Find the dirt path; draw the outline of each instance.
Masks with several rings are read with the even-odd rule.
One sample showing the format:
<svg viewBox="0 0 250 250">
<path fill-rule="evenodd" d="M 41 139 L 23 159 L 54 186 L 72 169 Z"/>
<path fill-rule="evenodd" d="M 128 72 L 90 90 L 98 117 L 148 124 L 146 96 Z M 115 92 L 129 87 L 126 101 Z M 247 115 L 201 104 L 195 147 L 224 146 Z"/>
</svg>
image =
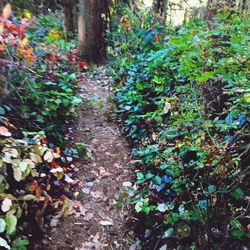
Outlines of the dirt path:
<svg viewBox="0 0 250 250">
<path fill-rule="evenodd" d="M 130 248 L 126 234 L 126 222 L 128 215 L 126 209 L 118 210 L 115 205 L 119 199 L 120 193 L 125 191 L 124 183 L 128 177 L 128 166 L 130 159 L 130 150 L 125 140 L 121 135 L 117 125 L 112 121 L 108 121 L 107 116 L 109 112 L 111 104 L 107 101 L 110 93 L 107 87 L 103 87 L 99 81 L 95 80 L 85 80 L 80 85 L 80 94 L 83 99 L 91 99 L 95 96 L 99 95 L 99 101 L 91 106 L 84 105 L 80 113 L 79 123 L 75 131 L 76 141 L 84 141 L 88 146 L 92 155 L 91 160 L 87 163 L 82 160 L 79 164 L 80 170 L 78 176 L 81 187 L 79 191 L 78 201 L 75 201 L 75 213 L 57 227 L 53 229 L 46 249 L 57 250 L 68 250 L 73 249 L 77 250 L 100 249 L 98 250 L 113 249 L 126 250 Z"/>
</svg>

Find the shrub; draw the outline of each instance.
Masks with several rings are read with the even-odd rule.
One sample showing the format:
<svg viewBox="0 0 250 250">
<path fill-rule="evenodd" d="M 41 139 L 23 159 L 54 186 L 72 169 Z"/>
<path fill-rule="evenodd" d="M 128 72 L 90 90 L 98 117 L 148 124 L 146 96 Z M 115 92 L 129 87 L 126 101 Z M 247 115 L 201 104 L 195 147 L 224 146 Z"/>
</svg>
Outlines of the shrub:
<svg viewBox="0 0 250 250">
<path fill-rule="evenodd" d="M 213 29 L 209 30 L 203 21 L 190 22 L 184 26 L 168 31 L 166 37 L 161 38 L 152 26 L 141 29 L 136 26 L 131 28 L 133 40 L 122 40 L 115 48 L 119 56 L 113 65 L 116 75 L 116 98 L 118 107 L 117 112 L 123 118 L 125 130 L 129 139 L 135 147 L 133 151 L 134 157 L 138 160 L 135 169 L 135 183 L 131 191 L 132 197 L 131 202 L 138 213 L 139 223 L 138 227 L 145 230 L 138 236 L 143 238 L 147 228 L 146 237 L 142 243 L 144 247 L 153 248 L 157 242 L 158 246 L 182 249 L 222 249 L 226 247 L 234 249 L 246 246 L 249 239 L 249 200 L 247 194 L 249 187 L 249 167 L 247 163 L 249 159 L 249 92 L 248 65 L 249 52 L 247 48 L 250 36 L 246 36 L 250 19 L 224 13 L 218 15 Z"/>
<path fill-rule="evenodd" d="M 11 13 L 9 4 L 0 17 L 0 69 L 1 73 L 0 80 L 0 205 L 0 247 L 7 249 L 26 249 L 30 239 L 36 231 L 37 236 L 42 235 L 45 223 L 49 224 L 51 219 L 57 220 L 61 217 L 65 217 L 72 207 L 72 193 L 75 183 L 72 177 L 75 171 L 72 161 L 78 157 L 77 150 L 68 147 L 72 145 L 66 137 L 68 122 L 77 116 L 77 107 L 81 104 L 81 100 L 77 97 L 77 75 L 81 67 L 87 69 L 86 63 L 78 60 L 78 51 L 74 49 L 75 42 L 57 41 L 55 46 L 45 44 L 45 40 L 49 43 L 51 39 L 47 39 L 51 34 L 46 32 L 34 42 L 32 35 L 35 31 L 35 27 L 28 31 L 28 35 L 24 33 L 27 29 L 26 24 L 30 22 L 26 17 L 17 23 L 8 19 Z M 31 45 L 37 45 L 35 50 Z M 83 158 L 84 153 L 79 151 Z M 75 73 L 67 73 L 68 70 Z"/>
</svg>

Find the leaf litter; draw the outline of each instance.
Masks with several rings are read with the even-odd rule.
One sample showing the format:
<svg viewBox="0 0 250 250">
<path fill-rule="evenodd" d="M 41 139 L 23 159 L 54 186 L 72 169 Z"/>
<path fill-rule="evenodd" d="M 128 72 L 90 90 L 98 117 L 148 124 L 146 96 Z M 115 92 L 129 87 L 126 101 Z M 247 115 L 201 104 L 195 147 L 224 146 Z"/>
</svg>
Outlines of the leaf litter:
<svg viewBox="0 0 250 250">
<path fill-rule="evenodd" d="M 126 202 L 121 204 L 120 193 L 125 193 L 131 184 L 128 180 L 128 172 L 127 167 L 130 163 L 130 150 L 125 139 L 121 135 L 117 125 L 111 121 L 106 119 L 105 113 L 109 111 L 110 103 L 106 100 L 110 93 L 107 87 L 103 87 L 94 79 L 90 77 L 83 82 L 79 87 L 81 92 L 85 99 L 91 99 L 96 93 L 99 97 L 98 101 L 102 101 L 102 108 L 98 107 L 98 103 L 93 103 L 89 107 L 82 107 L 78 125 L 72 130 L 76 141 L 84 141 L 92 151 L 92 157 L 86 161 L 82 159 L 77 166 L 79 170 L 78 176 L 79 188 L 75 193 L 77 197 L 73 200 L 72 209 L 69 217 L 56 228 L 53 228 L 51 235 L 48 235 L 49 241 L 45 241 L 44 249 L 53 250 L 62 249 L 89 250 L 87 249 L 105 250 L 113 249 L 122 250 L 129 249 L 132 244 L 128 234 L 127 222 L 129 215 L 126 206 Z M 57 221 L 53 221 L 53 226 L 57 224 Z M 67 181 L 71 182 L 70 176 Z M 48 161 L 50 159 L 48 154 Z"/>
</svg>

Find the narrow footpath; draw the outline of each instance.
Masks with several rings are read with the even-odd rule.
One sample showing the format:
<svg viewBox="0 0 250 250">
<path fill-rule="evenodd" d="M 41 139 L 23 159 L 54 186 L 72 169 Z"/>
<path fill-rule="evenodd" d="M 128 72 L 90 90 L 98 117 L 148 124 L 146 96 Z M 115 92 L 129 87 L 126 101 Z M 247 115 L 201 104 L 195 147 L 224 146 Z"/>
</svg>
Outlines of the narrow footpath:
<svg viewBox="0 0 250 250">
<path fill-rule="evenodd" d="M 80 182 L 80 188 L 78 197 L 74 204 L 74 212 L 63 222 L 52 230 L 50 239 L 45 239 L 46 249 L 55 250 L 71 250 L 69 249 L 82 250 L 94 249 L 103 250 L 109 250 L 114 249 L 125 250 L 129 249 L 129 245 L 127 234 L 127 228 L 128 212 L 126 206 L 121 209 L 117 209 L 116 205 L 121 199 L 122 194 L 127 191 L 128 169 L 130 158 L 130 150 L 126 141 L 122 136 L 116 123 L 110 114 L 110 108 L 112 104 L 109 101 L 110 92 L 108 87 L 102 84 L 109 80 L 107 77 L 101 80 L 83 78 L 82 82 L 79 83 L 80 91 L 80 96 L 85 100 L 98 99 L 91 105 L 83 105 L 81 110 L 78 124 L 73 133 L 76 141 L 84 141 L 87 145 L 88 149 L 91 154 L 90 161 L 82 160 L 78 163 L 79 171 L 77 177 Z"/>
</svg>

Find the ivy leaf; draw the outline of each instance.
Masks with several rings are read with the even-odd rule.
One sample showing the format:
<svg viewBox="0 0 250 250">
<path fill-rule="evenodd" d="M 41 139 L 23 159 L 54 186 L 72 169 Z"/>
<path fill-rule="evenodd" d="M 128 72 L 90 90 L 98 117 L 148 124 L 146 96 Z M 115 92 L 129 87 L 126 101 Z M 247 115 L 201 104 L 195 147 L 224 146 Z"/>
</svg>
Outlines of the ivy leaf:
<svg viewBox="0 0 250 250">
<path fill-rule="evenodd" d="M 1 208 L 4 213 L 8 212 L 10 209 L 12 205 L 12 201 L 8 198 L 5 198 L 2 203 Z"/>
<path fill-rule="evenodd" d="M 164 238 L 171 238 L 174 234 L 174 230 L 171 226 L 171 228 L 167 229 L 164 234 Z"/>
<path fill-rule="evenodd" d="M 162 246 L 158 249 L 161 250 L 167 250 L 167 245 L 166 244 Z"/>
<path fill-rule="evenodd" d="M 157 208 L 159 210 L 157 211 L 163 212 L 167 211 L 167 209 L 166 204 L 162 203 L 163 204 L 159 204 Z"/>
<path fill-rule="evenodd" d="M 30 153 L 31 160 L 36 164 L 38 164 L 42 162 L 42 160 L 40 156 L 36 154 L 32 153 Z"/>
<path fill-rule="evenodd" d="M 0 115 L 4 115 L 5 114 L 5 110 L 1 107 L 0 108 Z"/>
<path fill-rule="evenodd" d="M 234 230 L 236 231 L 232 231 L 232 233 L 231 233 L 233 237 L 240 239 L 245 235 L 245 232 L 244 232 L 240 230 Z"/>
<path fill-rule="evenodd" d="M 149 33 L 145 36 L 144 41 L 144 43 L 147 44 L 153 40 L 153 35 L 152 37 L 151 33 Z"/>
<path fill-rule="evenodd" d="M 53 153 L 49 150 L 45 153 L 44 158 L 44 160 L 50 163 L 51 162 L 52 162 L 54 158 Z"/>
<path fill-rule="evenodd" d="M 31 194 L 28 194 L 24 196 L 23 195 L 22 200 L 26 201 L 35 200 L 36 197 L 35 196 Z"/>
<path fill-rule="evenodd" d="M 205 72 L 201 75 L 196 78 L 197 82 L 203 83 L 207 81 L 216 74 L 214 73 L 216 72 L 212 71 L 210 72 Z"/>
<path fill-rule="evenodd" d="M 135 209 L 137 213 L 141 212 L 143 207 L 143 202 L 139 201 L 141 202 L 137 202 L 135 206 Z"/>
<path fill-rule="evenodd" d="M 154 182 L 156 185 L 160 185 L 162 182 L 162 178 L 159 176 L 155 176 L 154 181 Z"/>
<path fill-rule="evenodd" d="M 10 247 L 7 242 L 6 240 L 1 237 L 0 238 L 0 246 L 5 248 L 6 249 L 10 249 Z"/>
<path fill-rule="evenodd" d="M 156 189 L 158 191 L 156 192 L 160 192 L 163 188 L 164 189 L 166 185 L 167 184 L 163 183 L 159 185 L 158 185 Z"/>
<path fill-rule="evenodd" d="M 17 167 L 13 167 L 13 171 L 14 177 L 17 182 L 20 182 L 22 179 L 22 173 L 21 169 Z"/>
<path fill-rule="evenodd" d="M 4 219 L 0 218 L 0 233 L 3 233 L 4 232 L 6 227 L 6 223 Z"/>
<path fill-rule="evenodd" d="M 7 215 L 5 220 L 6 224 L 6 230 L 8 235 L 10 235 L 14 233 L 16 229 L 17 221 L 17 220 L 16 216 L 12 215 Z"/>
<path fill-rule="evenodd" d="M 241 188 L 237 188 L 231 192 L 231 196 L 237 199 L 242 199 L 244 196 L 244 194 Z"/>
<path fill-rule="evenodd" d="M 138 180 L 139 179 L 143 179 L 144 177 L 144 175 L 143 174 L 139 172 L 139 173 L 136 174 Z"/>
<path fill-rule="evenodd" d="M 216 192 L 217 187 L 214 185 L 209 185 L 208 188 L 208 192 L 211 194 Z"/>
</svg>

